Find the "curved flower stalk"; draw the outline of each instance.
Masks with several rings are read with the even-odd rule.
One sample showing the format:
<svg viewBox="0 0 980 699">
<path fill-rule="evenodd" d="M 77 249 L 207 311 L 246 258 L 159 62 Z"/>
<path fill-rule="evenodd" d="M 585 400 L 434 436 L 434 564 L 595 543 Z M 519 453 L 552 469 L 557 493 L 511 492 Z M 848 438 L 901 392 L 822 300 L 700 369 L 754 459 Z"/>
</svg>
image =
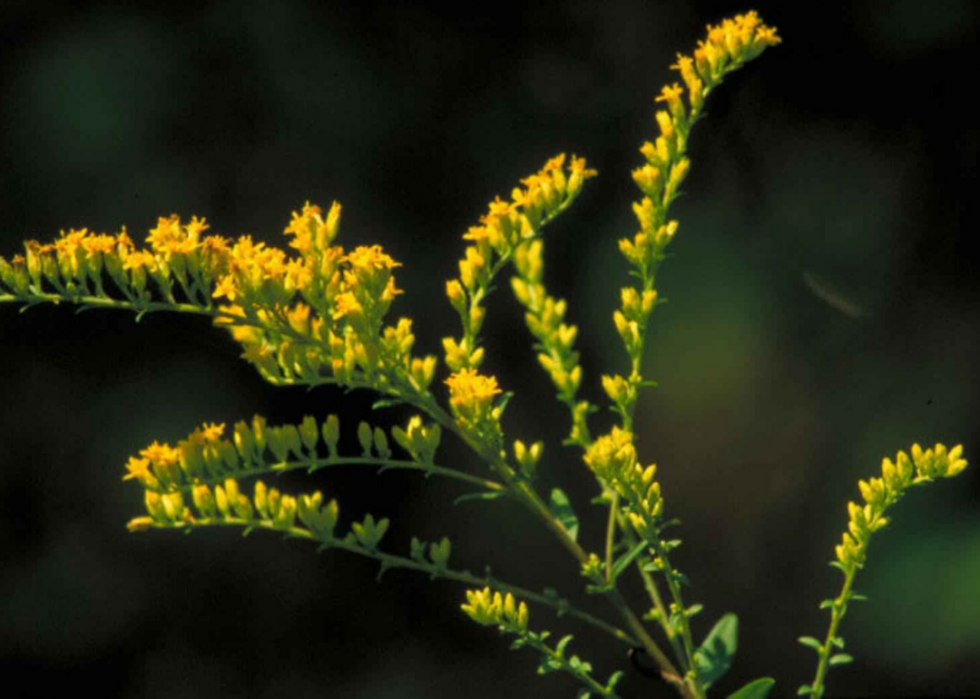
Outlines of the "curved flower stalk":
<svg viewBox="0 0 980 699">
<path fill-rule="evenodd" d="M 306 416 L 299 425 L 269 426 L 263 416 L 255 415 L 250 424 L 242 420 L 235 424 L 230 439 L 224 437 L 225 424 L 205 423 L 175 445 L 155 442 L 128 459 L 124 480 L 135 480 L 147 490 L 162 493 L 191 490 L 194 486 L 219 484 L 229 477 L 242 478 L 300 470 L 312 473 L 325 468 L 340 466 L 374 466 L 381 472 L 396 469 L 417 470 L 427 477 L 434 475 L 455 479 L 478 487 L 482 493 L 503 493 L 504 487 L 499 483 L 434 463 L 435 455 L 441 439 L 441 430 L 437 424 L 426 425 L 419 416 L 412 416 L 404 429 L 396 425 L 391 432 L 394 442 L 409 455 L 409 459 L 395 458 L 385 431 L 361 421 L 357 432 L 362 451 L 359 455 L 344 456 L 339 454 L 340 425 L 336 415 L 330 415 L 319 426 L 313 416 Z"/>
<path fill-rule="evenodd" d="M 237 479 L 227 478 L 215 486 L 202 483 L 192 486 L 189 495 L 181 490 L 162 492 L 146 489 L 143 497 L 148 514 L 131 519 L 126 528 L 133 532 L 155 529 L 174 529 L 188 531 L 212 527 L 242 527 L 246 535 L 255 530 L 278 531 L 289 537 L 319 542 L 319 551 L 337 549 L 376 560 L 380 565 L 378 577 L 392 569 L 405 569 L 429 575 L 431 579 L 444 578 L 470 586 L 491 585 L 506 592 L 512 601 L 513 596 L 554 608 L 559 615 L 569 615 L 627 644 L 636 644 L 636 640 L 626 632 L 574 606 L 552 590 L 547 594 L 541 594 L 503 581 L 490 575 L 479 576 L 449 567 L 452 545 L 446 536 L 438 542 L 424 542 L 412 536 L 408 557 L 382 551 L 379 546 L 389 529 L 390 521 L 386 518 L 377 520 L 369 513 L 359 522 L 352 522 L 349 531 L 343 537 L 336 532 L 340 514 L 339 506 L 335 498 L 325 503 L 322 491 L 292 496 L 257 480 L 251 497 L 243 491 Z M 526 610 L 525 601 L 520 604 Z"/>
<path fill-rule="evenodd" d="M 500 592 L 492 592 L 488 585 L 481 590 L 466 590 L 467 604 L 461 605 L 462 610 L 480 625 L 496 625 L 501 633 L 513 634 L 519 637 L 510 645 L 512 650 L 529 647 L 539 652 L 541 659 L 537 672 L 541 675 L 562 671 L 568 673 L 586 687 L 576 696 L 580 699 L 587 699 L 593 695 L 613 699 L 619 698 L 614 689 L 624 674 L 620 671 L 613 673 L 604 686 L 592 677 L 592 665 L 575 655 L 567 656 L 565 650 L 574 637 L 566 634 L 553 648 L 545 642 L 551 634 L 546 631 L 538 633 L 528 630 L 529 614 L 527 606 L 524 602 L 517 604 L 513 595 L 509 592 L 503 597 Z"/>
<path fill-rule="evenodd" d="M 112 236 L 74 228 L 49 244 L 27 241 L 24 254 L 0 262 L 0 302 L 19 302 L 29 306 L 44 302 L 76 304 L 79 308 L 116 308 L 136 311 L 138 317 L 161 310 L 208 315 L 242 345 L 244 357 L 272 384 L 338 384 L 354 388 L 367 387 L 398 397 L 433 401 L 429 388 L 436 372 L 436 357 L 416 358 L 410 353 L 414 342 L 409 318 L 386 326 L 385 318 L 395 297 L 400 294 L 392 273 L 399 265 L 378 246 L 360 246 L 349 252 L 332 244 L 339 230 L 340 204 L 334 203 L 325 218 L 318 206 L 307 203 L 284 229 L 298 255 L 257 242 L 246 234 L 234 240 L 218 235 L 203 235 L 209 227 L 205 220 L 194 217 L 186 224 L 176 215 L 161 219 L 146 237 L 146 247 L 137 247 L 125 229 Z"/>
<path fill-rule="evenodd" d="M 483 362 L 484 352 L 479 342 L 479 334 L 485 318 L 484 302 L 497 275 L 523 246 L 540 236 L 542 228 L 568 208 L 580 193 L 585 180 L 596 175 L 596 171 L 587 167 L 585 159 L 573 156 L 566 165 L 566 154 L 559 154 L 547 162 L 542 169 L 520 181 L 525 186 L 513 188 L 510 201 L 504 201 L 498 196 L 489 204 L 487 213 L 462 236 L 469 243 L 459 264 L 460 276 L 446 283 L 446 294 L 462 323 L 462 335 L 458 340 L 451 337 L 443 338 L 446 365 L 456 372 L 466 368 L 478 369 Z"/>
<path fill-rule="evenodd" d="M 823 642 L 808 636 L 800 637 L 799 642 L 815 651 L 819 658 L 816 674 L 811 684 L 799 686 L 798 694 L 821 698 L 825 691 L 825 676 L 831 667 L 852 662 L 852 656 L 835 650 L 844 650 L 844 640 L 836 633 L 851 601 L 862 601 L 868 599 L 853 591 L 853 582 L 858 571 L 864 567 L 867 557 L 867 550 L 873 534 L 885 528 L 891 520 L 885 515 L 904 495 L 912 487 L 930 483 L 939 478 L 952 478 L 961 473 L 969 463 L 962 457 L 963 447 L 959 445 L 949 450 L 941 443 L 924 451 L 917 443 L 910 448 L 911 457 L 903 451 L 899 451 L 894 462 L 887 457 L 882 460 L 882 476 L 857 482 L 865 504 L 848 503 L 848 530 L 842 534 L 842 543 L 835 547 L 836 559 L 829 564 L 839 569 L 844 577 L 841 591 L 836 598 L 824 600 L 819 608 L 830 610 L 831 618 L 828 631 Z"/>
<path fill-rule="evenodd" d="M 731 665 L 737 646 L 738 622 L 734 614 L 723 614 L 699 646 L 689 624 L 702 605 L 686 605 L 681 591 L 688 578 L 671 564 L 670 555 L 681 540 L 666 538 L 665 502 L 655 466 L 640 460 L 634 417 L 640 389 L 654 384 L 641 373 L 649 320 L 661 302 L 656 276 L 679 226 L 669 212 L 689 171 L 688 139 L 710 93 L 729 75 L 781 39 L 753 11 L 710 27 L 691 55 L 679 55 L 674 66 L 681 80 L 662 89 L 657 99 L 657 137 L 639 148 L 646 162 L 631 174 L 642 195 L 632 206 L 639 230 L 618 242 L 636 283 L 621 289 L 612 322 L 628 357 L 628 370 L 600 378 L 618 423 L 594 437 L 587 420 L 597 407 L 577 396 L 585 374 L 575 347 L 579 328 L 567 321 L 567 303 L 546 290 L 543 229 L 569 207 L 595 172 L 583 158 L 557 155 L 513 189 L 508 200 L 496 196 L 477 225 L 468 229 L 458 277 L 446 282 L 445 292 L 461 323 L 460 334 L 442 339 L 443 358 L 450 375 L 437 382 L 438 358 L 415 355 L 412 319 L 388 317 L 401 292 L 394 274 L 401 265 L 378 245 L 337 245 L 341 208 L 335 201 L 326 211 L 308 201 L 285 226 L 286 248 L 211 234 L 204 218 L 162 217 L 139 246 L 124 229 L 112 236 L 73 228 L 48 244 L 28 240 L 21 255 L 0 260 L 0 303 L 65 303 L 79 308 L 127 308 L 138 316 L 163 310 L 209 316 L 241 345 L 243 357 L 271 384 L 373 389 L 382 396 L 375 407 L 406 403 L 419 413 L 389 431 L 360 422 L 356 431 L 361 453 L 340 454 L 340 423 L 335 414 L 272 427 L 260 416 L 233 424 L 204 423 L 175 445 L 155 442 L 129 459 L 124 478 L 140 484 L 147 513 L 129 521 L 130 531 L 228 526 L 273 531 L 378 561 L 381 571 L 400 568 L 459 582 L 469 588 L 462 610 L 475 621 L 516 637 L 514 647 L 530 646 L 542 656 L 539 672 L 565 671 L 583 686 L 579 696 L 616 697 L 620 672 L 598 683 L 588 662 L 566 652 L 570 635 L 549 646 L 549 631 L 529 630 L 529 604 L 548 606 L 599 630 L 655 662 L 655 672 L 684 699 L 701 699 Z M 539 593 L 492 577 L 449 567 L 452 542 L 411 539 L 407 556 L 383 550 L 391 522 L 368 514 L 339 534 L 339 505 L 318 492 L 292 496 L 258 479 L 247 496 L 241 481 L 296 470 L 311 472 L 341 466 L 401 469 L 453 479 L 477 489 L 456 500 L 511 498 L 530 512 L 579 564 L 585 593 L 603 596 L 622 626 L 578 608 L 550 587 Z M 510 286 L 525 315 L 536 355 L 571 418 L 567 445 L 576 446 L 597 484 L 596 502 L 609 509 L 605 529 L 587 546 L 569 496 L 557 487 L 546 498 L 534 487 L 544 448 L 543 441 L 508 440 L 501 419 L 511 395 L 497 376 L 482 370 L 487 357 L 481 341 L 488 297 L 506 266 L 513 264 Z M 871 536 L 886 523 L 885 512 L 910 486 L 959 473 L 966 465 L 960 450 L 937 447 L 885 462 L 881 478 L 859 483 L 866 505 L 849 504 L 851 521 L 836 556 L 846 581 L 839 597 L 824 604 L 833 611 L 827 640 L 802 639 L 817 650 L 820 660 L 815 681 L 800 691 L 821 696 L 827 669 L 850 658 L 830 651 L 844 643 L 837 635 Z M 458 437 L 488 469 L 490 478 L 436 463 L 443 434 Z M 636 613 L 621 589 L 620 578 L 629 571 L 639 575 L 651 604 L 645 614 Z M 731 695 L 738 699 L 762 699 L 774 683 L 763 677 Z M 663 649 L 644 621 L 663 632 Z"/>
</svg>

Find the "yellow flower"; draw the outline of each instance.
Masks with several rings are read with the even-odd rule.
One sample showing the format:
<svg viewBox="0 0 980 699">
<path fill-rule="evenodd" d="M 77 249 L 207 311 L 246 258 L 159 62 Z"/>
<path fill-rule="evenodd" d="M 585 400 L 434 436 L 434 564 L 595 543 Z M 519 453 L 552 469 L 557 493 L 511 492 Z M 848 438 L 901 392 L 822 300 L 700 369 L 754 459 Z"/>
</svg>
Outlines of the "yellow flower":
<svg viewBox="0 0 980 699">
<path fill-rule="evenodd" d="M 357 271 L 382 270 L 390 270 L 401 265 L 383 251 L 380 245 L 375 245 L 371 246 L 359 246 L 341 260 L 350 264 L 353 270 Z"/>
<path fill-rule="evenodd" d="M 214 298 L 226 297 L 230 301 L 234 301 L 238 295 L 237 287 L 233 275 L 228 274 L 222 277 L 216 286 L 212 296 Z"/>
<path fill-rule="evenodd" d="M 209 442 L 218 442 L 224 433 L 225 427 L 225 423 L 218 424 L 214 423 L 204 423 L 200 429 L 203 439 Z"/>
<path fill-rule="evenodd" d="M 353 293 L 348 291 L 337 296 L 335 300 L 335 308 L 332 315 L 334 320 L 338 320 L 345 317 L 356 317 L 363 312 L 363 308 Z"/>
<path fill-rule="evenodd" d="M 111 254 L 115 251 L 116 241 L 115 237 L 107 235 L 93 235 L 85 238 L 81 243 L 83 248 L 90 254 L 95 253 Z"/>
<path fill-rule="evenodd" d="M 132 455 L 126 465 L 128 473 L 124 476 L 123 480 L 137 479 L 141 479 L 147 476 L 152 475 L 150 471 L 150 460 L 147 458 L 140 458 Z"/>
<path fill-rule="evenodd" d="M 490 405 L 495 395 L 502 393 L 494 376 L 483 376 L 474 369 L 467 368 L 451 375 L 445 382 L 449 386 L 450 394 L 450 404 L 460 412 L 483 413 Z"/>
<path fill-rule="evenodd" d="M 163 445 L 154 440 L 154 443 L 140 451 L 140 455 L 151 462 L 154 467 L 161 466 L 168 466 L 177 463 L 179 455 L 178 450 L 165 443 Z"/>
<path fill-rule="evenodd" d="M 123 262 L 123 269 L 128 270 L 147 269 L 151 271 L 155 269 L 156 265 L 156 260 L 152 253 L 146 250 L 136 250 L 127 254 Z"/>
</svg>

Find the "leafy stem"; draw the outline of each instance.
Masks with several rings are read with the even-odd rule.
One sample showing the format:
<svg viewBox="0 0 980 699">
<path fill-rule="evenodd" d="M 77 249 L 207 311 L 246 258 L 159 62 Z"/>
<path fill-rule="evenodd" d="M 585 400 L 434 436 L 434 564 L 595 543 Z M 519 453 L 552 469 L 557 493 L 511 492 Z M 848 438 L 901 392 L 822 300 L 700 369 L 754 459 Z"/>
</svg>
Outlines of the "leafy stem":
<svg viewBox="0 0 980 699">
<path fill-rule="evenodd" d="M 324 538 L 305 528 L 297 526 L 283 527 L 272 521 L 248 519 L 230 516 L 228 517 L 166 523 L 153 522 L 149 527 L 163 529 L 176 529 L 188 531 L 213 527 L 244 527 L 246 534 L 255 529 L 285 533 L 288 537 L 319 542 L 322 550 L 334 548 L 377 561 L 381 564 L 381 573 L 395 569 L 406 569 L 461 583 L 468 586 L 491 585 L 497 589 L 511 593 L 520 598 L 555 609 L 560 615 L 566 614 L 600 630 L 624 644 L 634 646 L 640 642 L 627 632 L 568 603 L 565 599 L 539 593 L 520 586 L 504 582 L 495 576 L 478 576 L 466 571 L 460 571 L 363 546 L 352 537 L 342 538 Z"/>
</svg>

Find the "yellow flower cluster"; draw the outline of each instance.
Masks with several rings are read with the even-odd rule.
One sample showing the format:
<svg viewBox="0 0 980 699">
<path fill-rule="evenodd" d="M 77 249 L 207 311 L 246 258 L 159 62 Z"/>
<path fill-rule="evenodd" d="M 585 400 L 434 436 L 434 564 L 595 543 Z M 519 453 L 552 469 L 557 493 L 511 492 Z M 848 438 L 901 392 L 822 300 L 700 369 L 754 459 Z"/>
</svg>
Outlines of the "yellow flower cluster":
<svg viewBox="0 0 980 699">
<path fill-rule="evenodd" d="M 268 467 L 270 463 L 284 464 L 289 459 L 308 464 L 318 457 L 317 449 L 321 436 L 331 455 L 335 454 L 339 433 L 336 416 L 330 416 L 319 427 L 312 416 L 306 416 L 299 425 L 268 426 L 265 417 L 256 414 L 250 423 L 241 420 L 235 424 L 230 438 L 224 438 L 225 424 L 206 423 L 173 446 L 156 442 L 129 459 L 125 480 L 135 479 L 146 489 L 157 491 L 173 491 L 195 485 L 205 481 L 217 482 L 229 476 L 244 475 L 251 471 Z"/>
<path fill-rule="evenodd" d="M 338 233 L 341 207 L 335 202 L 325 216 L 319 207 L 309 203 L 293 215 L 284 232 L 298 256 L 243 235 L 234 240 L 216 235 L 204 236 L 208 223 L 196 217 L 185 223 L 176 215 L 160 219 L 146 237 L 146 247 L 137 247 L 124 229 L 114 236 L 73 229 L 49 245 L 28 240 L 24 253 L 8 261 L 0 257 L 0 297 L 27 302 L 65 300 L 81 304 L 128 307 L 144 312 L 166 308 L 210 314 L 243 346 L 245 356 L 270 382 L 316 382 L 326 373 L 341 383 L 364 383 L 385 390 L 397 385 L 424 396 L 435 375 L 436 357 L 415 358 L 410 355 L 414 340 L 409 319 L 400 319 L 394 326 L 384 327 L 384 318 L 399 293 L 392 271 L 400 265 L 378 246 L 360 246 L 349 252 L 332 244 Z"/>
<path fill-rule="evenodd" d="M 570 205 L 580 192 L 585 179 L 597 173 L 586 166 L 585 159 L 572 156 L 566 164 L 566 156 L 562 153 L 548 161 L 541 170 L 521 180 L 523 187 L 514 188 L 509 202 L 497 197 L 489 204 L 487 213 L 480 218 L 479 225 L 471 227 L 462 237 L 469 242 L 459 263 L 459 277 L 446 283 L 446 295 L 460 317 L 464 334 L 459 339 L 448 337 L 443 340 L 446 363 L 455 372 L 465 368 L 479 368 L 483 359 L 483 349 L 479 346 L 478 337 L 485 315 L 482 303 L 497 272 L 511 258 L 518 246 L 538 235 L 541 228 Z"/>
<path fill-rule="evenodd" d="M 494 399 L 501 391 L 494 377 L 481 375 L 474 369 L 464 369 L 451 375 L 445 382 L 450 392 L 450 407 L 457 422 L 462 428 L 475 433 L 488 429 L 494 433 L 499 433 L 499 410 L 493 408 Z"/>
<path fill-rule="evenodd" d="M 644 196 L 632 206 L 640 229 L 633 236 L 619 240 L 619 249 L 633 269 L 632 274 L 639 280 L 637 286 L 622 288 L 621 307 L 613 313 L 614 324 L 631 361 L 629 376 L 604 376 L 603 385 L 628 430 L 631 424 L 639 388 L 644 382 L 640 372 L 647 322 L 658 301 L 656 278 L 659 266 L 666 256 L 665 250 L 676 234 L 678 223 L 668 217 L 669 209 L 690 169 L 690 162 L 686 155 L 689 132 L 700 116 L 706 96 L 728 74 L 780 41 L 774 29 L 763 24 L 754 11 L 708 27 L 707 38 L 699 43 L 693 56 L 679 55 L 673 69 L 679 73 L 688 93 L 684 100 L 685 87 L 676 83 L 663 88 L 655 101 L 665 106 L 655 114 L 659 134 L 653 142 L 645 142 L 640 150 L 647 163 L 633 171 L 632 177 Z"/>
<path fill-rule="evenodd" d="M 886 510 L 899 500 L 909 487 L 930 482 L 937 478 L 951 478 L 962 472 L 969 463 L 962 457 L 963 447 L 959 445 L 949 450 L 943 444 L 936 444 L 934 448 L 923 450 L 917 443 L 910 448 L 911 457 L 903 451 L 898 452 L 895 462 L 886 457 L 882 463 L 882 476 L 858 483 L 865 505 L 848 502 L 849 523 L 848 530 L 842 536 L 842 543 L 835 547 L 837 561 L 847 570 L 860 569 L 865 562 L 868 544 L 873 533 L 887 526 L 889 520 L 885 516 Z"/>
<path fill-rule="evenodd" d="M 663 255 L 663 251 L 676 232 L 677 221 L 667 221 L 666 214 L 690 168 L 690 162 L 686 156 L 687 140 L 691 128 L 700 115 L 706 96 L 728 74 L 759 55 L 764 49 L 780 42 L 775 29 L 765 26 L 754 11 L 709 27 L 707 39 L 700 42 L 692 57 L 680 54 L 673 68 L 678 71 L 687 88 L 687 105 L 682 98 L 684 88 L 675 83 L 662 89 L 657 101 L 668 108 L 655 114 L 660 133 L 654 142 L 645 142 L 640 150 L 648 162 L 633 172 L 634 181 L 646 196 L 632 206 L 641 230 L 631 239 L 620 240 L 620 248 L 625 257 L 640 270 L 645 278 Z"/>
<path fill-rule="evenodd" d="M 657 536 L 656 525 L 663 512 L 664 503 L 659 482 L 655 480 L 657 467 L 653 464 L 645 468 L 639 463 L 632 433 L 614 426 L 611 432 L 595 440 L 582 457 L 593 473 L 625 500 L 628 515 L 635 530 L 642 536 L 649 538 Z"/>
<path fill-rule="evenodd" d="M 509 592 L 503 597 L 500 592 L 492 592 L 488 586 L 481 590 L 467 590 L 466 595 L 468 603 L 461 605 L 461 609 L 472 619 L 482 625 L 498 625 L 509 631 L 517 633 L 526 632 L 528 628 L 529 614 L 527 606 L 523 601 L 518 605 L 513 595 Z"/>
<path fill-rule="evenodd" d="M 220 485 L 212 487 L 205 484 L 194 485 L 190 492 L 193 509 L 186 503 L 183 491 L 162 493 L 146 489 L 144 498 L 148 516 L 134 517 L 126 527 L 133 532 L 154 528 L 177 528 L 226 524 L 237 524 L 286 531 L 295 530 L 297 517 L 313 537 L 326 542 L 331 542 L 339 514 L 339 507 L 335 499 L 324 505 L 322 492 L 292 496 L 284 494 L 275 488 L 268 488 L 263 481 L 256 481 L 252 498 L 241 492 L 238 482 L 230 477 Z"/>
</svg>

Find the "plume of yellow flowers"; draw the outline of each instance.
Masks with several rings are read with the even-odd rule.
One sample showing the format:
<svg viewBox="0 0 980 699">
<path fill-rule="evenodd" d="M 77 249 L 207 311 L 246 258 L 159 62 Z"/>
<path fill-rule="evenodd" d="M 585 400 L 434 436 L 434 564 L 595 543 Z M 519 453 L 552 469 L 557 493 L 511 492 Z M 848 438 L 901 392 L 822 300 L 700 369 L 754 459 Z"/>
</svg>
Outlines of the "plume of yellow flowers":
<svg viewBox="0 0 980 699">
<path fill-rule="evenodd" d="M 370 386 L 385 390 L 400 386 L 416 394 L 427 395 L 436 370 L 436 357 L 412 357 L 413 338 L 410 319 L 399 319 L 394 326 L 385 326 L 386 315 L 399 293 L 393 273 L 400 264 L 378 246 L 359 246 L 349 252 L 333 244 L 339 230 L 341 206 L 335 201 L 325 216 L 319 206 L 307 202 L 300 212 L 294 212 L 283 233 L 290 239 L 288 250 L 270 246 L 245 234 L 235 239 L 205 234 L 209 227 L 205 219 L 194 217 L 186 223 L 178 216 L 161 217 L 147 235 L 145 247 L 136 246 L 124 228 L 116 236 L 72 229 L 50 244 L 26 241 L 24 254 L 0 260 L 0 300 L 71 302 L 84 306 L 129 307 L 141 313 L 167 309 L 210 315 L 242 345 L 244 357 L 271 383 L 312 383 L 325 381 Z"/>
</svg>

